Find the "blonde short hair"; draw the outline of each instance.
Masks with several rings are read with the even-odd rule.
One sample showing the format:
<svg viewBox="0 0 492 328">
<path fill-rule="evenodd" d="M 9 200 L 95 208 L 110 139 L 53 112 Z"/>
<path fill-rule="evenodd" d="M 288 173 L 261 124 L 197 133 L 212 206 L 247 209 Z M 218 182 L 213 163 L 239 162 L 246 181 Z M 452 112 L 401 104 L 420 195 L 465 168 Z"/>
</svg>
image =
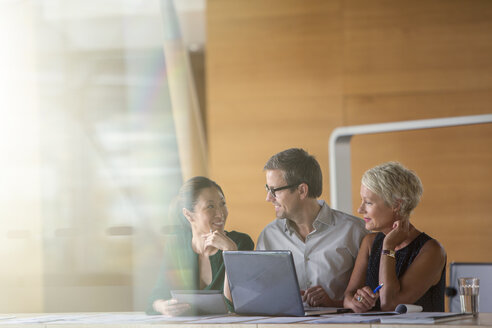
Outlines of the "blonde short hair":
<svg viewBox="0 0 492 328">
<path fill-rule="evenodd" d="M 423 192 L 423 187 L 420 179 L 414 172 L 406 168 L 398 162 L 387 162 L 367 170 L 363 175 L 361 183 L 375 194 L 382 198 L 389 207 L 393 207 L 400 203 L 399 214 L 401 218 L 408 218 L 413 210 L 418 204 Z"/>
</svg>

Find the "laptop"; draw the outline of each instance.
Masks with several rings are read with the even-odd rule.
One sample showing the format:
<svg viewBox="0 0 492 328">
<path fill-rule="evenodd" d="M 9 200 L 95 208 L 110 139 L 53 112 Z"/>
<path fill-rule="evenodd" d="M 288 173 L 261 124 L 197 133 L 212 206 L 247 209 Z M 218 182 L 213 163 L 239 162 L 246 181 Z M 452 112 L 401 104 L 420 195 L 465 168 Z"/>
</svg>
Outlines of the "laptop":
<svg viewBox="0 0 492 328">
<path fill-rule="evenodd" d="M 235 311 L 237 314 L 248 315 L 293 316 L 303 316 L 346 312 L 345 309 L 330 307 L 307 308 L 303 304 L 293 259 L 291 251 L 286 250 L 280 251 L 224 251 L 223 256 Z"/>
</svg>

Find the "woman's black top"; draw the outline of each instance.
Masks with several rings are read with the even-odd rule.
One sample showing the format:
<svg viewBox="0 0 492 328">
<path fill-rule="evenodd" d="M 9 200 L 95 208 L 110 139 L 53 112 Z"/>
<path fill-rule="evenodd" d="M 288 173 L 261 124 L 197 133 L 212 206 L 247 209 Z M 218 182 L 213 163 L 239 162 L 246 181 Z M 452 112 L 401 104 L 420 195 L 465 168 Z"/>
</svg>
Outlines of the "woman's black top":
<svg viewBox="0 0 492 328">
<path fill-rule="evenodd" d="M 424 233 L 420 233 L 410 244 L 396 252 L 396 274 L 398 279 L 404 274 L 420 251 L 423 245 L 432 238 Z M 445 276 L 446 266 L 444 266 L 439 282 L 433 286 L 418 300 L 414 304 L 422 306 L 424 312 L 444 312 Z M 366 285 L 374 290 L 379 285 L 379 268 L 383 242 L 385 235 L 380 232 L 376 236 L 372 246 L 366 278 Z M 374 310 L 380 310 L 380 301 L 378 298 Z"/>
<path fill-rule="evenodd" d="M 155 300 L 160 299 L 166 300 L 171 298 L 170 290 L 196 290 L 200 289 L 200 278 L 198 262 L 198 255 L 193 251 L 191 241 L 191 232 L 186 231 L 182 233 L 176 233 L 173 238 L 169 237 L 169 239 L 164 250 L 164 259 L 157 282 L 150 297 L 146 313 L 149 314 L 160 314 L 153 309 L 152 305 Z M 212 272 L 212 282 L 207 286 L 202 289 L 206 290 L 219 290 L 223 292 L 223 288 L 225 275 L 225 267 L 222 255 L 222 250 L 218 250 L 214 255 L 209 256 Z M 254 243 L 250 237 L 246 234 L 234 231 L 225 231 L 226 235 L 235 242 L 239 250 L 254 250 Z M 230 311 L 234 310 L 233 305 L 224 296 L 224 299 Z"/>
</svg>

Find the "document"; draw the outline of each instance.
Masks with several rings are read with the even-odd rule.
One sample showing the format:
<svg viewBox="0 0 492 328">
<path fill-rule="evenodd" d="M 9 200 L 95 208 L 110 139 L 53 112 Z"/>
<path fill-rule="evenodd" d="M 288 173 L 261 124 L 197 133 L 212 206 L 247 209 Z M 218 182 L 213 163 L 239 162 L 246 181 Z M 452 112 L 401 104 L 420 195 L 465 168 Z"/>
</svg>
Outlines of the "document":
<svg viewBox="0 0 492 328">
<path fill-rule="evenodd" d="M 93 315 L 89 314 L 52 314 L 50 315 L 39 315 L 24 317 L 14 317 L 5 319 L 0 321 L 0 325 L 5 324 L 26 324 L 39 323 L 62 322 L 79 319 Z"/>
<path fill-rule="evenodd" d="M 422 312 L 423 309 L 422 306 L 410 304 L 399 304 L 395 309 L 395 311 L 388 311 L 384 312 L 378 311 L 373 311 L 362 313 L 356 314 L 354 315 L 367 316 L 377 316 L 394 315 L 398 315 L 406 313 L 413 313 Z"/>
<path fill-rule="evenodd" d="M 98 313 L 76 314 L 37 315 L 24 317 L 19 317 L 5 318 L 5 320 L 0 320 L 0 326 L 4 324 L 17 325 L 17 324 L 50 323 L 56 322 L 58 324 L 94 324 L 98 325 L 105 324 L 126 324 L 143 323 L 166 322 L 192 322 L 198 320 L 203 320 L 213 318 L 217 318 L 217 315 L 213 316 L 208 316 L 168 317 L 161 315 L 149 315 L 139 312 L 133 313 Z"/>
<path fill-rule="evenodd" d="M 473 315 L 468 313 L 436 312 L 422 312 L 418 313 L 410 313 L 402 314 L 397 316 L 385 317 L 381 317 L 380 320 L 381 323 L 399 323 L 403 324 L 407 323 L 430 324 L 446 321 L 459 320 L 473 318 Z"/>
<path fill-rule="evenodd" d="M 100 313 L 88 316 L 68 317 L 62 320 L 58 320 L 57 323 L 70 324 L 76 323 L 81 324 L 99 324 L 134 323 L 158 321 L 162 321 L 167 318 L 163 316 L 151 316 L 141 313 Z"/>
<path fill-rule="evenodd" d="M 218 317 L 214 317 L 204 318 L 190 322 L 188 323 L 197 324 L 225 324 L 240 323 L 244 322 L 249 324 L 251 320 L 262 319 L 266 318 L 267 317 L 259 316 L 239 316 L 232 314 L 230 315 L 225 315 Z"/>
<path fill-rule="evenodd" d="M 248 324 L 252 323 L 253 324 L 276 324 L 291 323 L 312 322 L 313 317 L 295 317 L 289 316 L 291 317 L 265 317 L 265 318 L 247 322 Z"/>
<path fill-rule="evenodd" d="M 217 315 L 213 316 L 177 316 L 173 317 L 161 315 L 148 315 L 141 313 L 107 313 L 102 316 L 80 320 L 70 323 L 97 324 L 109 324 L 140 323 L 144 323 L 167 322 L 174 323 L 191 322 L 197 320 L 203 320 L 217 317 Z M 64 321 L 63 323 L 68 323 Z"/>
<path fill-rule="evenodd" d="M 309 323 L 314 323 L 318 324 L 327 323 L 366 323 L 379 322 L 381 318 L 370 316 L 362 316 L 354 314 L 342 314 L 338 315 L 324 315 L 320 318 L 309 321 Z"/>
<path fill-rule="evenodd" d="M 0 315 L 0 320 L 9 319 L 15 318 L 15 316 L 11 315 Z"/>
</svg>

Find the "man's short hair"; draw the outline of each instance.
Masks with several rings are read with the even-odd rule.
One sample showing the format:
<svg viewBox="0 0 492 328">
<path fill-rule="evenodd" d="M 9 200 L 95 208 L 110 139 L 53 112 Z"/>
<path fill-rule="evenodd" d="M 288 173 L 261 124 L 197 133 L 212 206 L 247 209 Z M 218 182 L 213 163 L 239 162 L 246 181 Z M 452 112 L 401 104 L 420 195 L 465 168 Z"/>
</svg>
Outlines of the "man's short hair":
<svg viewBox="0 0 492 328">
<path fill-rule="evenodd" d="M 322 192 L 322 174 L 320 166 L 314 156 L 310 155 L 304 150 L 300 148 L 290 148 L 274 155 L 268 160 L 264 167 L 264 170 L 279 170 L 283 171 L 283 175 L 285 180 L 288 185 L 297 185 L 301 183 L 306 183 L 308 186 L 308 197 L 317 198 L 321 196 Z"/>
</svg>

